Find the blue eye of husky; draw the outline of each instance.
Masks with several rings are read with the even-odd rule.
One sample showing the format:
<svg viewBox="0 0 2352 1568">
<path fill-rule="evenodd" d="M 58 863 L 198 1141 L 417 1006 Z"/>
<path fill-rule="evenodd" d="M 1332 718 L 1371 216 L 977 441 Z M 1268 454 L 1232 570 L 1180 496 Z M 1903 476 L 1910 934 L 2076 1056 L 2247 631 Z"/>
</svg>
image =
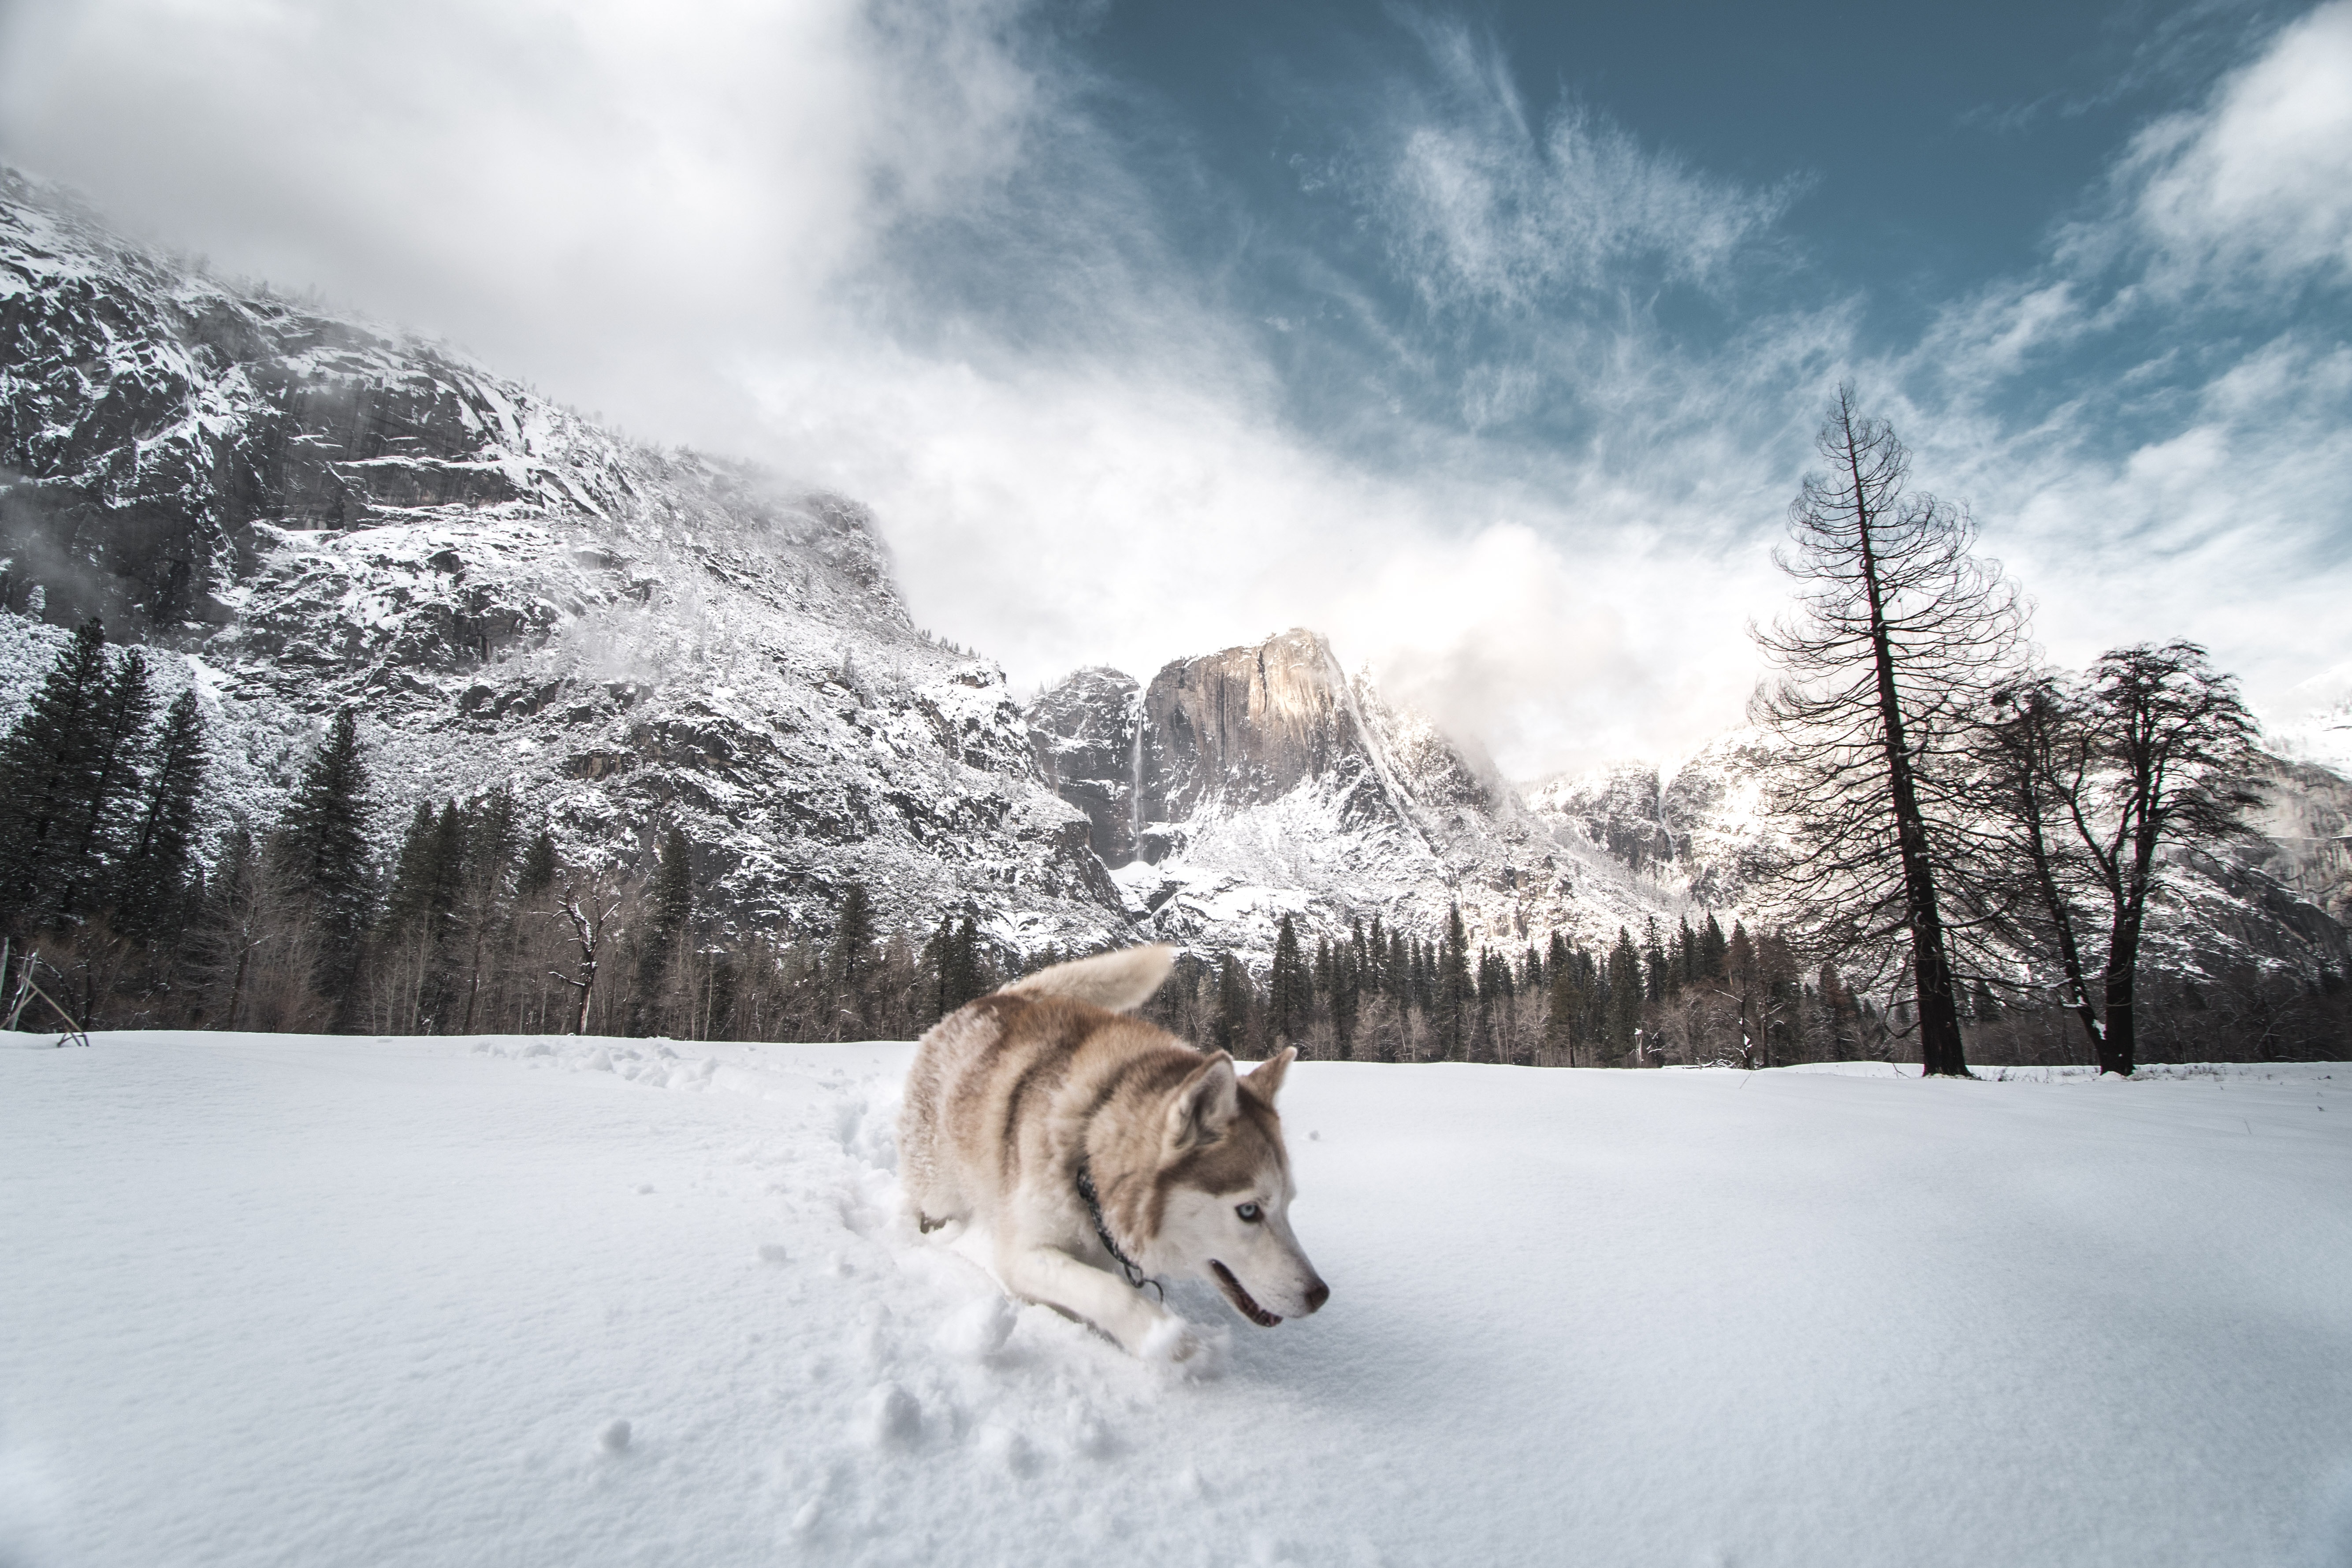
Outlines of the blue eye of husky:
<svg viewBox="0 0 2352 1568">
<path fill-rule="evenodd" d="M 1258 1224 L 1262 1217 L 1260 1206 L 1255 1203 L 1244 1203 L 1236 1206 L 1236 1214 L 1244 1223 Z"/>
</svg>

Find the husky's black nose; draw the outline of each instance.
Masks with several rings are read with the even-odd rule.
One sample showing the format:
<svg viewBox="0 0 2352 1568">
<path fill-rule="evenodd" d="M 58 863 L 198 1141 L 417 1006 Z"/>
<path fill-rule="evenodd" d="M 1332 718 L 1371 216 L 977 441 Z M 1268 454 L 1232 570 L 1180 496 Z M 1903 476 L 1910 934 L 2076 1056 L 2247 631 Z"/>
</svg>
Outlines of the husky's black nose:
<svg viewBox="0 0 2352 1568">
<path fill-rule="evenodd" d="M 1305 1293 L 1306 1312 L 1311 1314 L 1319 1309 L 1328 1300 L 1330 1294 L 1329 1287 L 1318 1279 Z"/>
</svg>

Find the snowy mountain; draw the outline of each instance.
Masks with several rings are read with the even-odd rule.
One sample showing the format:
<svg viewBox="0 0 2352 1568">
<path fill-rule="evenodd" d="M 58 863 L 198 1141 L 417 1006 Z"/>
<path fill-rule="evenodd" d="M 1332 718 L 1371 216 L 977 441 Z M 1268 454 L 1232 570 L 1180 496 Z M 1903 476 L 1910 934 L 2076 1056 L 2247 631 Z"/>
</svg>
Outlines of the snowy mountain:
<svg viewBox="0 0 2352 1568">
<path fill-rule="evenodd" d="M 865 879 L 885 921 L 927 921 L 968 907 L 1010 945 L 1099 941 L 1123 927 L 1118 896 L 1087 845 L 1087 820 L 1037 780 L 1019 710 L 994 666 L 937 645 L 908 620 L 869 517 L 850 501 L 790 492 L 741 466 L 634 446 L 439 347 L 210 279 L 120 240 L 57 196 L 0 173 L 0 665 L 5 722 L 68 626 L 100 613 L 115 639 L 147 642 L 163 687 L 199 686 L 220 754 L 211 816 L 269 816 L 326 715 L 356 703 L 374 768 L 379 822 L 389 837 L 420 796 L 467 796 L 509 781 L 575 862 L 633 862 L 663 824 L 687 826 L 706 883 L 747 922 L 824 928 L 848 881 Z"/>
<path fill-rule="evenodd" d="M 1259 644 L 1170 662 L 1145 686 L 1113 669 L 1083 669 L 1043 694 L 1026 711 L 1045 774 L 1090 817 L 1092 844 L 1123 892 L 1137 925 L 1160 940 L 1265 954 L 1285 913 L 1309 941 L 1375 917 L 1412 935 L 1435 936 L 1457 900 L 1472 940 L 1506 947 L 1546 941 L 1554 930 L 1600 942 L 1652 914 L 1678 919 L 1689 894 L 1614 858 L 1580 828 L 1531 813 L 1488 763 L 1421 717 L 1384 703 L 1368 671 L 1349 675 L 1319 634 L 1294 629 Z"/>
<path fill-rule="evenodd" d="M 1410 934 L 1433 937 L 1458 902 L 1473 942 L 1509 948 L 1566 931 L 1590 946 L 1704 909 L 1743 910 L 1770 832 L 1761 806 L 1770 752 L 1754 733 L 1734 732 L 1672 767 L 1635 764 L 1521 790 L 1424 717 L 1396 708 L 1308 630 L 1170 663 L 1146 682 L 1112 669 L 1080 670 L 1023 709 L 992 663 L 940 644 L 912 625 L 871 519 L 852 500 L 797 492 L 743 465 L 635 445 L 438 345 L 209 277 L 120 239 L 58 195 L 0 171 L 0 724 L 86 614 L 149 647 L 162 690 L 198 689 L 214 739 L 208 826 L 271 819 L 327 716 L 355 704 L 374 771 L 377 824 L 388 845 L 420 797 L 471 796 L 507 782 L 575 864 L 635 865 L 669 822 L 687 827 L 709 904 L 744 928 L 825 931 L 849 882 L 864 880 L 887 927 L 970 910 L 997 947 L 1022 952 L 1148 936 L 1265 959 L 1285 912 L 1313 940 L 1373 916 Z M 2210 963 L 2340 968 L 2351 880 L 2344 837 L 2352 786 L 2315 764 L 2283 761 L 2266 842 L 2231 859 L 2176 867 L 2173 951 Z"/>
<path fill-rule="evenodd" d="M 2338 666 L 2312 679 L 2298 689 L 2316 700 L 2315 705 L 2292 713 L 2265 716 L 2263 729 L 2266 745 L 2281 758 L 2329 770 L 2340 775 L 2352 776 L 2352 668 Z"/>
</svg>

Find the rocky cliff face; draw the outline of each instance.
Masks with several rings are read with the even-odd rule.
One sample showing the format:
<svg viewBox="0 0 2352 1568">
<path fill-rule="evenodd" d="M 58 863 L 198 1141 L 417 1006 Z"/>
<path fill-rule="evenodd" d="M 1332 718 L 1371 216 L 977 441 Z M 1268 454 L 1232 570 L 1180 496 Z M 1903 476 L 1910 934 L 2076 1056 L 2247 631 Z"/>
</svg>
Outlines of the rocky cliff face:
<svg viewBox="0 0 2352 1568">
<path fill-rule="evenodd" d="M 1131 677 L 1106 667 L 1076 671 L 1029 706 L 1025 714 L 1038 770 L 1050 787 L 1087 815 L 1089 846 L 1108 868 L 1122 867 L 1139 858 L 1143 821 L 1141 800 L 1143 718 L 1141 689 Z"/>
<path fill-rule="evenodd" d="M 1300 629 L 1250 646 L 1171 662 L 1143 686 L 1110 671 L 1083 670 L 1043 695 L 1025 714 L 1064 795 L 1096 819 L 1096 839 L 1139 929 L 1166 941 L 1265 954 L 1286 913 L 1310 940 L 1373 918 L 1422 937 L 1435 935 L 1457 902 L 1475 940 L 1514 946 L 1564 931 L 1588 942 L 1613 937 L 1617 924 L 1683 909 L 1683 892 L 1612 860 L 1581 832 L 1529 815 L 1489 766 L 1420 716 L 1391 710 L 1366 674 L 1349 675 L 1320 636 Z"/>
<path fill-rule="evenodd" d="M 1253 646 L 1173 662 L 1157 674 L 1143 696 L 1142 810 L 1150 821 L 1180 821 L 1272 805 L 1304 784 L 1320 785 L 1340 805 L 1342 822 L 1364 825 L 1402 809 L 1387 756 L 1387 734 L 1367 723 L 1355 690 L 1319 635 L 1297 629 Z"/>
<path fill-rule="evenodd" d="M 996 668 L 936 646 L 908 621 L 869 518 L 851 502 L 793 492 L 743 467 L 635 447 L 437 347 L 189 274 L 12 176 L 0 176 L 0 692 L 4 723 L 68 625 L 100 613 L 115 638 L 147 641 L 164 685 L 196 684 L 215 735 L 215 826 L 236 809 L 267 819 L 325 714 L 358 704 L 387 837 L 421 795 L 468 795 L 509 781 L 578 862 L 634 861 L 667 822 L 687 826 L 711 895 L 746 925 L 824 928 L 849 879 L 865 879 L 886 920 L 920 921 L 969 907 L 1008 945 L 1097 942 L 1125 927 L 1119 897 L 1088 845 L 1088 822 L 1038 779 L 1027 729 Z"/>
<path fill-rule="evenodd" d="M 2256 819 L 2263 838 L 2245 850 L 2251 863 L 2346 927 L 2352 927 L 2352 781 L 2328 768 L 2282 758 L 2274 759 L 2265 792 L 2265 804 Z"/>
</svg>

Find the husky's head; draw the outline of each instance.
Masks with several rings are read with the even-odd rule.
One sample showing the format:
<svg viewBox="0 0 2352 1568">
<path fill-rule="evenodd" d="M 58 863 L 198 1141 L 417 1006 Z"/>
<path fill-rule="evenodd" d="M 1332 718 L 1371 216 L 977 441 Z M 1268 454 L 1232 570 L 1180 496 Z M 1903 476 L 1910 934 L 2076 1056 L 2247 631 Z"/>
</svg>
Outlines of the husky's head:
<svg viewBox="0 0 2352 1568">
<path fill-rule="evenodd" d="M 1275 1099 L 1295 1051 L 1287 1048 L 1244 1077 L 1237 1075 L 1230 1055 L 1218 1051 L 1175 1089 L 1166 1110 L 1154 1195 L 1157 1223 L 1148 1262 L 1155 1272 L 1194 1273 L 1215 1283 L 1242 1315 L 1263 1328 L 1317 1310 L 1330 1294 L 1292 1233 L 1286 1214 L 1294 1193 Z"/>
</svg>

